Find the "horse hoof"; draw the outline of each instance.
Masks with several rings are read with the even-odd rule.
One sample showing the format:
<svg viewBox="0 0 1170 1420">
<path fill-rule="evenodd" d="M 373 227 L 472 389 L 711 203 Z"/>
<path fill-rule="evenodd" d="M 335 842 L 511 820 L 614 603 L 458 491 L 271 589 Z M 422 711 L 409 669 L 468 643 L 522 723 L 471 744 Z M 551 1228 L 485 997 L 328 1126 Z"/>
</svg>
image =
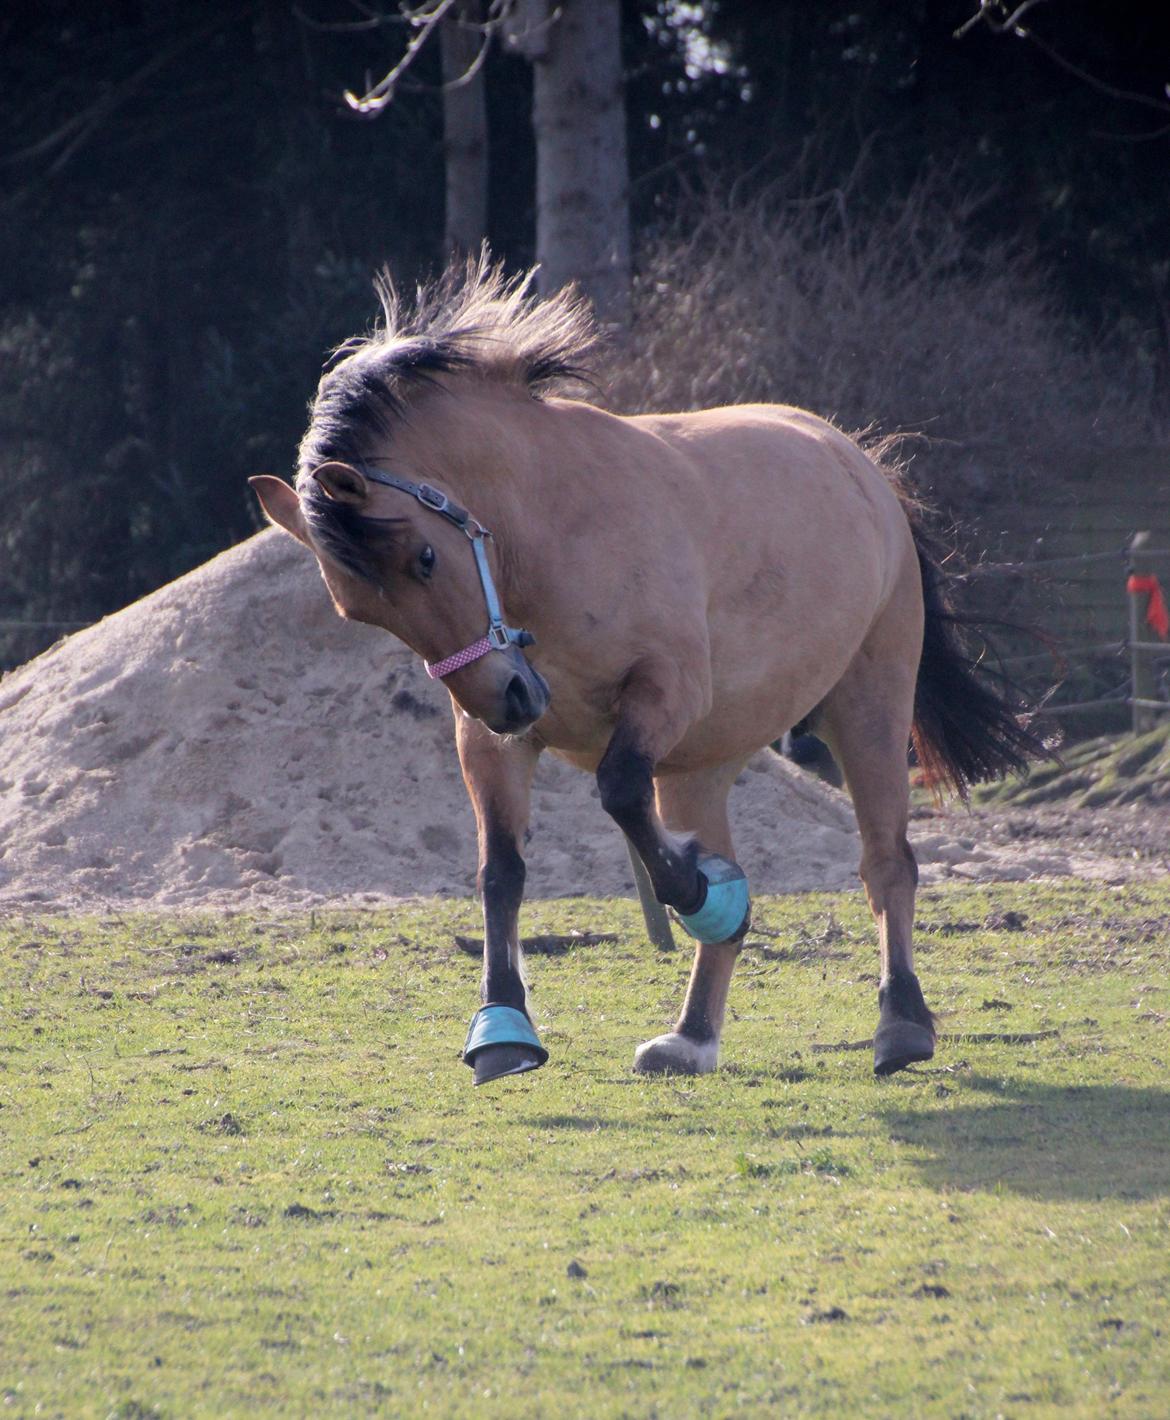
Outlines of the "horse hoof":
<svg viewBox="0 0 1170 1420">
<path fill-rule="evenodd" d="M 701 1043 L 693 1041 L 673 1031 L 641 1044 L 635 1052 L 634 1066 L 635 1072 L 647 1074 L 665 1074 L 670 1073 L 695 1075 L 713 1072 L 717 1067 L 718 1043 L 713 1041 Z"/>
<path fill-rule="evenodd" d="M 933 1057 L 935 1041 L 934 1033 L 930 1028 L 914 1022 L 898 1019 L 880 1025 L 874 1037 L 874 1074 L 881 1077 L 890 1075 L 913 1063 L 928 1061 Z"/>
<path fill-rule="evenodd" d="M 892 1074 L 913 1063 L 930 1060 L 934 1055 L 935 1035 L 932 1016 L 926 1004 L 917 978 L 912 971 L 893 971 L 879 984 L 879 1024 L 874 1039 L 874 1071 L 878 1077 Z"/>
<path fill-rule="evenodd" d="M 490 1003 L 476 1012 L 471 1021 L 462 1056 L 465 1063 L 473 1068 L 475 1086 L 505 1076 L 523 1073 L 538 1068 L 547 1061 L 548 1055 L 526 1015 L 513 1007 Z"/>
<path fill-rule="evenodd" d="M 706 894 L 702 905 L 692 914 L 677 914 L 680 923 L 688 934 L 702 943 L 712 945 L 738 940 L 745 934 L 750 921 L 750 898 L 746 877 L 739 865 L 715 854 L 703 854 L 698 860 L 697 866 L 706 883 Z"/>
<path fill-rule="evenodd" d="M 529 1047 L 522 1045 L 490 1045 L 482 1048 L 476 1053 L 471 1063 L 474 1072 L 473 1083 L 478 1086 L 503 1077 L 520 1074 L 539 1068 L 545 1061 Z"/>
</svg>

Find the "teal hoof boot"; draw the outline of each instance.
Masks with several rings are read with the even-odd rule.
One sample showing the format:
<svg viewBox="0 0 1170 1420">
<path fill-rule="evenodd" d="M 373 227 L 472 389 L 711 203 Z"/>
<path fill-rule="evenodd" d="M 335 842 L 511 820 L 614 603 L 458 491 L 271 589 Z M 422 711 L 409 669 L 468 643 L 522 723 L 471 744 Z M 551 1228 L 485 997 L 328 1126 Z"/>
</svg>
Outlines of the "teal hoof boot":
<svg viewBox="0 0 1170 1420">
<path fill-rule="evenodd" d="M 704 944 L 718 944 L 738 939 L 746 932 L 750 919 L 750 897 L 745 873 L 738 865 L 718 855 L 706 854 L 699 858 L 697 866 L 708 886 L 703 905 L 691 915 L 677 914 L 679 922 L 687 933 Z"/>
<path fill-rule="evenodd" d="M 472 1018 L 463 1051 L 463 1062 L 473 1068 L 475 1086 L 505 1076 L 519 1074 L 538 1068 L 547 1061 L 548 1055 L 531 1024 L 523 1012 L 502 1004 L 490 1004 L 481 1008 Z"/>
</svg>

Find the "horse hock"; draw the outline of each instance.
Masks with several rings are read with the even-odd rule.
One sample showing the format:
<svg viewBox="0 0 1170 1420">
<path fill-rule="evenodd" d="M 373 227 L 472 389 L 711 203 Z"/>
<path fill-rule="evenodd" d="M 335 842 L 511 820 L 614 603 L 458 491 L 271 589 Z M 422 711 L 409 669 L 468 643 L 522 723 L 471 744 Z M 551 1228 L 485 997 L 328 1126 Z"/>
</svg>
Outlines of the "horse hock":
<svg viewBox="0 0 1170 1420">
<path fill-rule="evenodd" d="M 489 1003 L 476 1012 L 470 1023 L 462 1055 L 463 1060 L 474 1072 L 473 1083 L 477 1086 L 502 1077 L 524 1073 L 538 1068 L 548 1060 L 548 1053 L 525 1014 L 511 1006 Z"/>
</svg>

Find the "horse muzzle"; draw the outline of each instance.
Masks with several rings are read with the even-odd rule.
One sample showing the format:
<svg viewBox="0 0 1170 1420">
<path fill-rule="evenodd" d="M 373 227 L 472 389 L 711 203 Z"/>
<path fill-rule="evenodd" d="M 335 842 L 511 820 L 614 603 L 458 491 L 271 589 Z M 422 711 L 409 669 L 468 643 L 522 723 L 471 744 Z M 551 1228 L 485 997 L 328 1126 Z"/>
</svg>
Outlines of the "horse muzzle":
<svg viewBox="0 0 1170 1420">
<path fill-rule="evenodd" d="M 504 686 L 501 706 L 498 715 L 484 721 L 495 734 L 514 735 L 522 733 L 538 721 L 548 708 L 551 701 L 551 695 L 547 682 L 518 652 L 513 650 L 515 670 Z"/>
</svg>

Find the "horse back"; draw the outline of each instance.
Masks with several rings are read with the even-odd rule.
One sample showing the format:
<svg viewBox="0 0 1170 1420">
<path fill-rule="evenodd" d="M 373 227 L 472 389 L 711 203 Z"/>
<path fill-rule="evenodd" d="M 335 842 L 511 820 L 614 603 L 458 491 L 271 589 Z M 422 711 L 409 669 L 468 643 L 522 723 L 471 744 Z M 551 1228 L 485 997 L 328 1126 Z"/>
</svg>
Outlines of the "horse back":
<svg viewBox="0 0 1170 1420">
<path fill-rule="evenodd" d="M 654 432 L 690 466 L 700 520 L 691 520 L 719 582 L 744 581 L 734 575 L 733 561 L 741 563 L 743 572 L 803 585 L 813 598 L 823 595 L 829 582 L 851 592 L 854 600 L 880 607 L 915 554 L 909 524 L 898 493 L 888 477 L 855 442 L 829 422 L 801 409 L 778 405 L 744 405 L 685 414 L 637 416 L 628 423 Z M 788 584 L 784 599 L 790 602 L 797 588 Z"/>
</svg>

